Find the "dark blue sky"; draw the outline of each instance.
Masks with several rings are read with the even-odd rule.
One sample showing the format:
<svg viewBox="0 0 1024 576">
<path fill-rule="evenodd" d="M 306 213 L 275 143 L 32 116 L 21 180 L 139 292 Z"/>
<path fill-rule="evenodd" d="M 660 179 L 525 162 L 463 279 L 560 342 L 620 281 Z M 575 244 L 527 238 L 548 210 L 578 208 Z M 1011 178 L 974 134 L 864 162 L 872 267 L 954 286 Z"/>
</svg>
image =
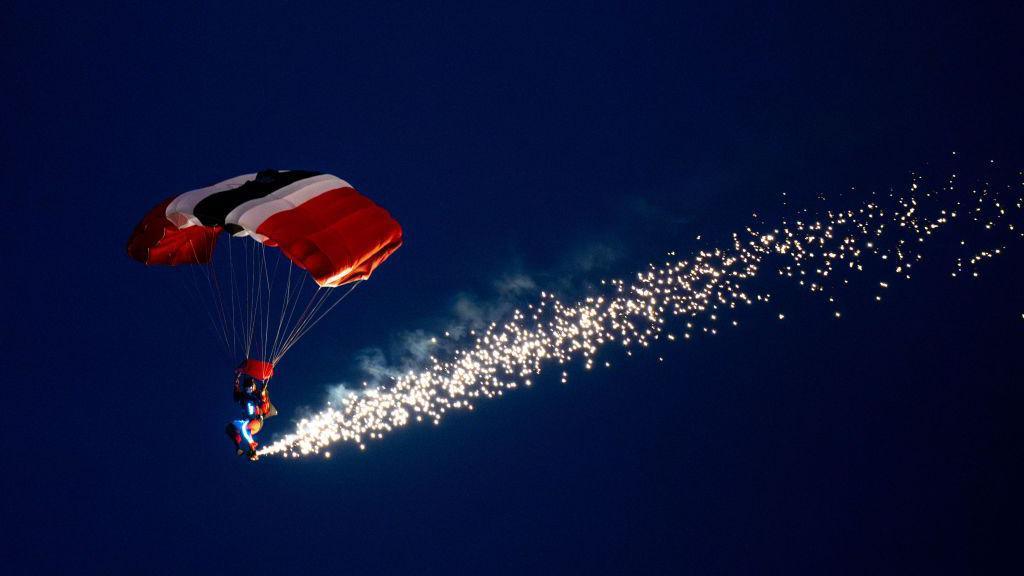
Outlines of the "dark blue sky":
<svg viewBox="0 0 1024 576">
<path fill-rule="evenodd" d="M 16 2 L 3 17 L 3 131 L 5 347 L 3 557 L 5 573 L 218 573 L 246 569 L 299 573 L 965 573 L 1019 565 L 1021 395 L 1021 254 L 996 263 L 984 283 L 945 283 L 943 270 L 926 271 L 880 306 L 854 305 L 840 324 L 815 300 L 791 296 L 806 311 L 784 324 L 770 322 L 771 310 L 721 339 L 667 351 L 665 364 L 636 359 L 606 373 L 579 375 L 565 388 L 548 374 L 534 387 L 431 426 L 397 432 L 362 454 L 340 448 L 331 460 L 245 462 L 235 459 L 220 429 L 231 413 L 229 368 L 194 310 L 183 309 L 162 279 L 124 256 L 124 241 L 144 210 L 172 193 L 266 167 L 320 169 L 339 175 L 386 206 L 405 227 L 406 245 L 287 357 L 273 386 L 282 414 L 266 432 L 283 431 L 301 407 L 319 405 L 326 386 L 351 376 L 354 355 L 367 346 L 388 347 L 402 331 L 440 326 L 459 293 L 487 297 L 496 279 L 517 271 L 553 281 L 587 251 L 614 245 L 618 256 L 594 274 L 628 274 L 667 249 L 690 250 L 695 234 L 721 234 L 744 225 L 751 210 L 774 210 L 783 191 L 798 204 L 816 193 L 904 184 L 909 171 L 928 166 L 941 178 L 953 149 L 977 164 L 994 157 L 1009 170 L 1024 168 L 1021 12 L 969 4 L 899 6 L 615 4 L 292 3 L 259 7 Z"/>
</svg>

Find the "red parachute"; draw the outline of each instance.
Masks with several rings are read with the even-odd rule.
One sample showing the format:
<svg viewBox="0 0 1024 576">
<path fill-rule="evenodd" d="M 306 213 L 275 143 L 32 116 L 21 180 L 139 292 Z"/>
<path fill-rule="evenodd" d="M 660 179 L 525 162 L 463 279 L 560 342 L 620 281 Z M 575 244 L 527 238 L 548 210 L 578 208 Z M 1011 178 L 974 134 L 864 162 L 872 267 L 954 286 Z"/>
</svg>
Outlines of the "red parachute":
<svg viewBox="0 0 1024 576">
<path fill-rule="evenodd" d="M 336 176 L 316 172 L 267 170 L 243 175 L 166 199 L 145 215 L 128 240 L 127 251 L 132 258 L 148 265 L 172 266 L 190 265 L 192 286 L 185 289 L 208 304 L 211 323 L 230 354 L 259 355 L 269 361 L 268 378 L 280 357 L 361 281 L 365 279 L 402 244 L 402 228 L 389 213 Z M 220 248 L 216 247 L 222 231 L 228 233 Z M 352 283 L 348 291 L 334 289 Z M 293 268 L 303 272 L 293 279 Z M 308 283 L 311 293 L 303 297 Z"/>
</svg>

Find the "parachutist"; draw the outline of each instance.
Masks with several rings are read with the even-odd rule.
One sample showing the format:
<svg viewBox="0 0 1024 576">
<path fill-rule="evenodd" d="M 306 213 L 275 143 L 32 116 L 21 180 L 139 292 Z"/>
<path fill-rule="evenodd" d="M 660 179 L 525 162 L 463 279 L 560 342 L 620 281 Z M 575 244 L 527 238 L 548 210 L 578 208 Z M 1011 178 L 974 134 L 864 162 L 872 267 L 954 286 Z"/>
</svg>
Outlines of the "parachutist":
<svg viewBox="0 0 1024 576">
<path fill-rule="evenodd" d="M 229 423 L 224 430 L 235 445 L 237 455 L 246 454 L 249 460 L 257 461 L 259 457 L 257 450 L 258 444 L 253 437 L 261 431 L 264 419 L 275 416 L 278 412 L 270 401 L 268 389 L 269 381 L 273 374 L 273 365 L 267 362 L 247 358 L 237 367 L 233 391 L 234 400 L 243 408 L 243 417 Z"/>
</svg>

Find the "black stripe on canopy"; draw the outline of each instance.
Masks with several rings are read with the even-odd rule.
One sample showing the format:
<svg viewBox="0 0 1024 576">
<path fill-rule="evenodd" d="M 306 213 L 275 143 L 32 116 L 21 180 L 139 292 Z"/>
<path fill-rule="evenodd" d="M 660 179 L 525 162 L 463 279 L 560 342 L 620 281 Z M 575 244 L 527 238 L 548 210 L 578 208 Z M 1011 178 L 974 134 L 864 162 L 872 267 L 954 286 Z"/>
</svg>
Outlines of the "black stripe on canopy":
<svg viewBox="0 0 1024 576">
<path fill-rule="evenodd" d="M 264 170 L 258 173 L 255 178 L 236 188 L 213 194 L 200 201 L 193 210 L 193 215 L 199 219 L 204 226 L 224 226 L 226 216 L 238 206 L 248 201 L 264 197 L 284 187 L 301 180 L 322 174 L 321 172 Z"/>
</svg>

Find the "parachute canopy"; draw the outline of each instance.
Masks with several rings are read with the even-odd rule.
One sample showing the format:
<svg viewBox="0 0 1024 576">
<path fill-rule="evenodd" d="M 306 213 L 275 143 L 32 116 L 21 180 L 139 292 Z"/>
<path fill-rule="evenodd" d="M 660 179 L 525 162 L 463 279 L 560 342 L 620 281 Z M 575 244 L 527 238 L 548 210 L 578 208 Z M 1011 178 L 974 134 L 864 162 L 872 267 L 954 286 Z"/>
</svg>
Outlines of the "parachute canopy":
<svg viewBox="0 0 1024 576">
<path fill-rule="evenodd" d="M 206 313 L 215 336 L 232 359 L 251 358 L 238 369 L 262 380 L 269 378 L 281 357 L 403 243 L 403 229 L 386 210 L 353 189 L 347 182 L 329 174 L 306 171 L 265 170 L 257 173 L 246 174 L 168 198 L 148 212 L 136 227 L 127 243 L 127 253 L 135 260 L 153 266 L 182 266 L 187 272 L 170 274 Z M 348 283 L 346 290 L 334 289 Z"/>
<path fill-rule="evenodd" d="M 170 198 L 151 210 L 137 226 L 128 243 L 127 250 L 132 258 L 149 265 L 203 264 L 211 260 L 219 231 L 223 230 L 235 236 L 248 236 L 269 247 L 276 247 L 294 264 L 307 271 L 321 287 L 335 287 L 366 278 L 402 244 L 402 228 L 389 213 L 336 176 L 316 172 L 266 170 L 253 174 L 246 174 Z"/>
</svg>

